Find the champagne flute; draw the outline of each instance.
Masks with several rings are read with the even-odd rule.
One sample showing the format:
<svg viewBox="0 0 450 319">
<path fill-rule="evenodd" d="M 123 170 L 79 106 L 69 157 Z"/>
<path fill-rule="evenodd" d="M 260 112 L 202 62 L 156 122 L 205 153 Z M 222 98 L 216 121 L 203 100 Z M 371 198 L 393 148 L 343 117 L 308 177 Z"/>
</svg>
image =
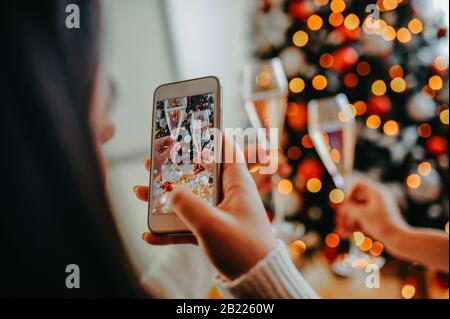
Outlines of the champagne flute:
<svg viewBox="0 0 450 319">
<path fill-rule="evenodd" d="M 308 131 L 316 150 L 320 157 L 325 167 L 331 176 L 336 187 L 344 191 L 349 187 L 350 182 L 350 177 L 353 172 L 356 138 L 356 128 L 353 111 L 349 102 L 345 94 L 339 94 L 333 97 L 310 101 L 308 105 Z M 351 240 L 349 254 L 344 260 L 338 260 L 333 266 L 333 271 L 338 274 L 344 276 L 353 276 L 355 273 L 355 269 L 363 267 L 372 261 L 370 257 L 359 249 L 353 240 Z"/>
<path fill-rule="evenodd" d="M 284 125 L 287 102 L 288 90 L 288 82 L 281 61 L 277 58 L 265 61 L 259 61 L 247 65 L 244 69 L 244 88 L 243 93 L 245 101 L 245 106 L 250 122 L 254 128 L 263 128 L 267 130 L 258 130 L 258 140 L 267 142 L 265 150 L 272 149 L 281 144 L 282 133 Z M 282 196 L 275 188 L 272 192 L 272 204 L 274 212 L 274 230 L 277 235 L 284 238 L 295 236 L 302 236 L 304 229 L 302 224 L 295 227 L 291 224 L 284 223 L 283 200 Z M 273 142 L 270 138 L 269 128 L 278 128 L 278 140 Z M 280 179 L 279 175 L 275 174 L 271 177 L 274 184 L 278 183 Z"/>
</svg>

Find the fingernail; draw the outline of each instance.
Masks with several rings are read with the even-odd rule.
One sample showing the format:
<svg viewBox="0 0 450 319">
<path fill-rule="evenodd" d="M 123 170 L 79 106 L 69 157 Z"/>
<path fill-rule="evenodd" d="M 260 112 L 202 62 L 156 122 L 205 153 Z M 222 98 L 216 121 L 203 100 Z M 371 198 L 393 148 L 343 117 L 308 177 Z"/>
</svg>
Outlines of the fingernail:
<svg viewBox="0 0 450 319">
<path fill-rule="evenodd" d="M 143 241 L 144 240 L 145 242 L 146 238 L 146 232 L 142 233 L 141 237 Z"/>
<path fill-rule="evenodd" d="M 134 186 L 133 189 L 134 193 L 137 193 L 138 186 Z"/>
</svg>

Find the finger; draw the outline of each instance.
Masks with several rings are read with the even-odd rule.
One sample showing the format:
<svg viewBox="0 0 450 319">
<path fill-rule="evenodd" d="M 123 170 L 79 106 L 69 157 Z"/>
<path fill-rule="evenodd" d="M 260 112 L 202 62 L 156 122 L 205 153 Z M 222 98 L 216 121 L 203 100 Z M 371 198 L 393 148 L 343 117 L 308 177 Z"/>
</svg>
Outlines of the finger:
<svg viewBox="0 0 450 319">
<path fill-rule="evenodd" d="M 184 244 L 191 244 L 196 245 L 198 244 L 197 240 L 195 236 L 191 234 L 168 235 L 160 235 L 154 234 L 150 232 L 146 232 L 142 234 L 142 239 L 149 244 L 154 245 L 161 245 Z"/>
<path fill-rule="evenodd" d="M 145 157 L 143 163 L 144 161 L 144 166 L 147 171 L 150 171 L 151 161 L 150 162 L 150 157 Z"/>
<path fill-rule="evenodd" d="M 148 198 L 149 188 L 148 186 L 134 186 L 133 190 L 137 198 L 143 201 L 148 202 L 149 196 Z"/>
<path fill-rule="evenodd" d="M 219 211 L 212 207 L 205 201 L 197 197 L 190 189 L 188 185 L 179 185 L 171 195 L 168 200 L 168 208 L 175 213 L 187 226 L 194 234 L 200 234 L 204 228 L 216 222 Z"/>
</svg>

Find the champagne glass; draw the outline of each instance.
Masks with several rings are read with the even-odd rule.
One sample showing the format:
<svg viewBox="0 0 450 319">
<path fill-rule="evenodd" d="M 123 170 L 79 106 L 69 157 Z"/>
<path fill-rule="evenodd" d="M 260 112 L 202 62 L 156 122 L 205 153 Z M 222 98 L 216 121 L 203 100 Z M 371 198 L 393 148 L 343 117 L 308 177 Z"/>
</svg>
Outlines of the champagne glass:
<svg viewBox="0 0 450 319">
<path fill-rule="evenodd" d="M 336 187 L 344 191 L 349 187 L 350 182 L 350 177 L 353 172 L 356 138 L 356 128 L 353 111 L 349 102 L 345 94 L 339 94 L 333 97 L 310 101 L 308 105 L 308 131 L 316 150 L 320 157 L 325 167 L 331 176 Z M 333 266 L 333 271 L 338 274 L 344 276 L 353 276 L 356 269 L 365 267 L 369 263 L 373 262 L 370 256 L 361 251 L 356 245 L 353 239 L 351 240 L 349 253 L 342 260 L 338 260 Z"/>
<path fill-rule="evenodd" d="M 258 137 L 259 141 L 265 141 L 265 150 L 272 149 L 280 145 L 284 125 L 287 102 L 288 90 L 288 84 L 286 75 L 281 62 L 277 57 L 273 59 L 264 61 L 257 61 L 244 67 L 244 77 L 243 94 L 245 101 L 245 106 L 250 122 L 254 128 L 263 128 L 267 130 L 258 130 Z M 304 228 L 302 224 L 293 227 L 293 223 L 284 223 L 283 200 L 282 196 L 275 187 L 272 193 L 272 204 L 274 212 L 274 230 L 277 235 L 287 240 L 287 237 L 295 236 L 299 237 L 303 234 Z M 272 141 L 269 132 L 270 128 L 278 128 L 278 141 Z M 278 183 L 280 178 L 276 173 L 272 177 L 274 184 Z"/>
</svg>

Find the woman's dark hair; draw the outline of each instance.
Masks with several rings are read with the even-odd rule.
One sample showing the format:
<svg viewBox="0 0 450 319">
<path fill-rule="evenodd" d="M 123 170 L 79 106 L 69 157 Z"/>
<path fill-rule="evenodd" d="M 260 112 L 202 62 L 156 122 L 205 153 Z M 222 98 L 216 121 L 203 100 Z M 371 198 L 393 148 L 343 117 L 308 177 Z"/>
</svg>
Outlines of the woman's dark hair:
<svg viewBox="0 0 450 319">
<path fill-rule="evenodd" d="M 1 3 L 2 45 L 0 99 L 1 162 L 0 263 L 0 297 L 132 297 L 143 296 L 134 271 L 115 225 L 105 192 L 99 163 L 89 125 L 89 113 L 91 96 L 99 61 L 99 9 L 97 0 L 62 0 L 32 1 L 8 0 Z M 66 27 L 66 6 L 72 3 L 78 5 L 80 10 L 80 28 L 70 29 Z M 80 288 L 69 289 L 66 285 L 66 266 L 76 264 L 80 270 Z"/>
</svg>

